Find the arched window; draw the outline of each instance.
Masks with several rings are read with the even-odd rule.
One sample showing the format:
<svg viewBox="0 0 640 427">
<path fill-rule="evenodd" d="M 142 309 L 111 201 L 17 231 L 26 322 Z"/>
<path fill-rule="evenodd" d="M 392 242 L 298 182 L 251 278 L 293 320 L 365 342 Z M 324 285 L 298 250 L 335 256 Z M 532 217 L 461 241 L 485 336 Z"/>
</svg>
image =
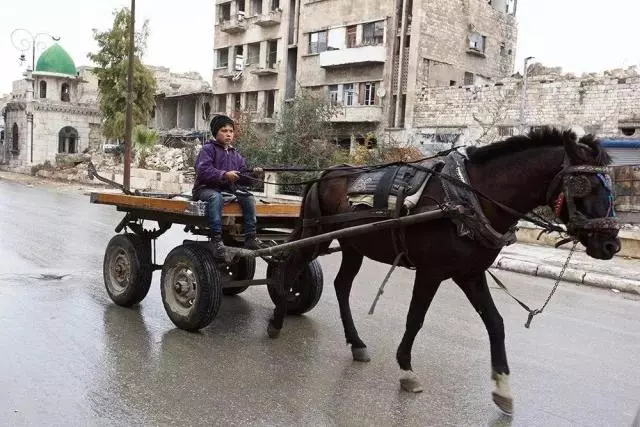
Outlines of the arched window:
<svg viewBox="0 0 640 427">
<path fill-rule="evenodd" d="M 59 135 L 59 140 L 58 153 L 76 153 L 78 148 L 78 133 L 76 129 L 70 126 L 66 126 L 60 130 Z"/>
<path fill-rule="evenodd" d="M 14 123 L 12 129 L 12 150 L 15 154 L 19 152 L 19 129 L 17 123 Z"/>
<path fill-rule="evenodd" d="M 70 102 L 70 89 L 68 84 L 67 83 L 63 83 L 61 87 L 61 100 L 64 102 Z"/>
<path fill-rule="evenodd" d="M 47 82 L 43 80 L 41 80 L 39 84 L 39 97 L 44 99 L 45 98 L 47 97 Z"/>
</svg>

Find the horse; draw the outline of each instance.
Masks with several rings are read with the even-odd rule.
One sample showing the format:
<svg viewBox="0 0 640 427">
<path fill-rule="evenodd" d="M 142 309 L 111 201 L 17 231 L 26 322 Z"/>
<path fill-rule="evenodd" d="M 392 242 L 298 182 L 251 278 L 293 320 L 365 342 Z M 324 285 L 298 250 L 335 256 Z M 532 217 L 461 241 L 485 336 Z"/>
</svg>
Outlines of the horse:
<svg viewBox="0 0 640 427">
<path fill-rule="evenodd" d="M 617 220 L 613 208 L 613 191 L 608 173 L 611 160 L 594 135 L 587 135 L 580 138 L 572 131 L 546 127 L 483 146 L 466 148 L 461 168 L 468 178 L 468 185 L 477 197 L 477 212 L 467 222 L 444 218 L 407 226 L 401 230 L 406 259 L 399 264 L 415 268 L 415 278 L 403 336 L 396 353 L 402 390 L 419 393 L 423 388 L 412 367 L 412 346 L 441 282 L 451 279 L 459 286 L 484 323 L 489 337 L 492 373 L 495 389 L 492 393 L 494 403 L 505 413 L 512 414 L 513 400 L 509 386 L 510 369 L 507 361 L 503 320 L 491 297 L 485 273 L 506 244 L 513 243 L 506 236 L 515 237 L 514 229 L 522 215 L 542 206 L 551 206 L 559 221 L 566 225 L 567 233 L 585 246 L 588 256 L 604 260 L 611 259 L 620 249 Z M 338 239 L 343 257 L 334 284 L 346 340 L 355 361 L 368 362 L 370 358 L 365 344 L 358 334 L 352 315 L 349 300 L 352 285 L 365 257 L 386 264 L 398 263 L 398 231 L 381 230 L 354 237 Z M 308 185 L 304 191 L 299 222 L 290 239 L 294 241 L 351 225 L 330 222 L 322 226 L 301 226 L 306 221 L 354 211 L 348 196 L 348 188 L 363 172 L 348 172 L 339 168 L 330 168 L 316 181 Z M 279 335 L 286 313 L 288 286 L 310 261 L 327 250 L 331 241 L 288 254 L 274 300 L 275 308 L 269 323 L 269 334 L 273 339 Z M 455 181 L 437 172 L 427 182 L 414 209 L 419 212 L 438 208 L 447 198 L 446 181 Z M 466 226 L 467 233 L 460 233 Z M 363 219 L 363 223 L 374 221 Z"/>
</svg>

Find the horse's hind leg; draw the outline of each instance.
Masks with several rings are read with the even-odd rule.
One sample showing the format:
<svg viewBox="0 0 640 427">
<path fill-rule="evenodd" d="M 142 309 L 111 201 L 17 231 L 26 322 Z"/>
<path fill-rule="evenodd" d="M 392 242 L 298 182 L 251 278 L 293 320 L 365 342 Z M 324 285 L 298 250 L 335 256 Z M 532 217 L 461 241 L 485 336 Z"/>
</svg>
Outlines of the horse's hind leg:
<svg viewBox="0 0 640 427">
<path fill-rule="evenodd" d="M 334 286 L 339 306 L 340 314 L 343 325 L 346 341 L 351 347 L 352 355 L 354 360 L 364 362 L 371 361 L 366 346 L 362 341 L 359 336 L 353 320 L 349 300 L 351 290 L 353 281 L 360 269 L 363 261 L 363 256 L 347 244 L 341 241 L 340 244 L 342 248 L 342 258 L 340 267 L 334 282 Z"/>
<path fill-rule="evenodd" d="M 491 354 L 492 378 L 496 384 L 496 390 L 492 393 L 494 402 L 504 412 L 510 415 L 513 411 L 513 400 L 509 386 L 509 370 L 504 342 L 505 336 L 503 320 L 493 301 L 484 272 L 482 274 L 468 278 L 454 278 L 454 280 L 462 290 L 480 316 L 485 326 L 489 336 Z"/>
<path fill-rule="evenodd" d="M 416 336 L 423 324 L 426 313 L 440 285 L 441 280 L 429 277 L 429 270 L 417 268 L 412 297 L 407 317 L 405 333 L 397 350 L 396 358 L 401 370 L 401 377 L 400 382 L 403 390 L 416 393 L 424 390 L 413 370 L 411 363 L 411 353 L 413 344 Z"/>
</svg>

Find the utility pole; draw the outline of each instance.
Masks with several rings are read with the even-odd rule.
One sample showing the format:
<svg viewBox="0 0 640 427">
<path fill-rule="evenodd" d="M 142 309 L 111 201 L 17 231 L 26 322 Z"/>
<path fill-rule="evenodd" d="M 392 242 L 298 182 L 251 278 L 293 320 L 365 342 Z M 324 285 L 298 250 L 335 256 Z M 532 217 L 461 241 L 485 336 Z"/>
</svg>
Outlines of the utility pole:
<svg viewBox="0 0 640 427">
<path fill-rule="evenodd" d="M 133 87 L 133 76 L 134 54 L 135 42 L 134 44 L 135 32 L 135 0 L 131 0 L 130 22 L 129 35 L 129 50 L 128 61 L 127 84 L 127 103 L 125 127 L 125 143 L 124 164 L 123 185 L 126 190 L 130 190 L 130 173 L 132 149 L 132 127 Z"/>
<path fill-rule="evenodd" d="M 529 56 L 524 59 L 523 79 L 523 83 L 521 99 L 520 116 L 520 126 L 519 133 L 520 135 L 524 134 L 525 130 L 525 118 L 526 102 L 526 98 L 528 78 L 528 62 L 535 57 Z"/>
</svg>

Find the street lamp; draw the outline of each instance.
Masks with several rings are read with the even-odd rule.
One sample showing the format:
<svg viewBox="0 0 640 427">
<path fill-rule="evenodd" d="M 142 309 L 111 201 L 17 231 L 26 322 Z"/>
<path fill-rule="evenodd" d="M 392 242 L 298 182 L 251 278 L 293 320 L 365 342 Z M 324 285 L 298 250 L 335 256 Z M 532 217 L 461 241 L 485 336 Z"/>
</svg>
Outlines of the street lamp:
<svg viewBox="0 0 640 427">
<path fill-rule="evenodd" d="M 31 48 L 31 70 L 35 70 L 35 56 L 36 50 L 44 48 L 45 45 L 43 41 L 38 42 L 38 38 L 45 36 L 52 39 L 54 41 L 59 41 L 60 37 L 54 36 L 48 33 L 38 33 L 34 34 L 27 30 L 22 28 L 17 28 L 11 34 L 11 39 L 13 46 L 21 52 L 19 59 L 21 64 L 27 61 L 25 52 L 28 52 Z"/>
<path fill-rule="evenodd" d="M 524 134 L 525 124 L 526 95 L 528 79 L 528 62 L 535 57 L 529 56 L 524 59 L 523 79 L 523 83 L 521 99 L 520 116 L 520 135 Z"/>
</svg>

